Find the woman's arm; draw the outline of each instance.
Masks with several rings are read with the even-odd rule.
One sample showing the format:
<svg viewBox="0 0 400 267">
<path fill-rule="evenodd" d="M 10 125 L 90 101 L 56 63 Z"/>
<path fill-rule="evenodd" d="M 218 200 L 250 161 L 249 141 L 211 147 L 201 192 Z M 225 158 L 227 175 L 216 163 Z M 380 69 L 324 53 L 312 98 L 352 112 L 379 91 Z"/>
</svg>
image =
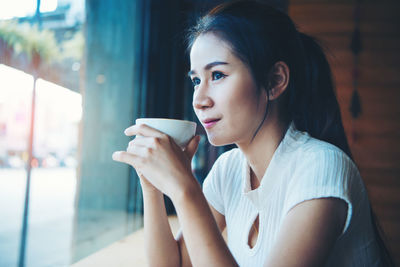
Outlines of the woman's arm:
<svg viewBox="0 0 400 267">
<path fill-rule="evenodd" d="M 267 267 L 303 267 L 323 266 L 327 259 L 337 239 L 340 235 L 344 227 L 347 215 L 347 205 L 345 201 L 337 198 L 323 198 L 319 199 L 315 199 L 303 202 L 297 205 L 288 212 L 277 237 L 277 241 L 268 258 L 264 266 Z"/>
<path fill-rule="evenodd" d="M 144 220 L 145 242 L 147 261 L 150 266 L 178 266 L 187 267 L 192 266 L 191 262 L 181 230 L 175 240 L 172 235 L 168 221 L 164 203 L 163 194 L 141 177 L 143 191 L 144 207 Z M 221 233 L 226 227 L 225 217 L 209 205 L 211 212 L 220 232 Z"/>
<path fill-rule="evenodd" d="M 184 244 L 186 248 L 192 264 L 196 266 L 238 266 L 227 246 L 222 236 L 220 229 L 225 227 L 225 221 L 222 214 L 217 213 L 213 214 L 204 196 L 198 183 L 197 182 L 187 186 L 178 194 L 170 197 L 176 209 L 184 240 Z M 187 181 L 194 181 L 194 179 L 187 179 Z"/>
<path fill-rule="evenodd" d="M 148 266 L 179 266 L 180 262 L 180 257 L 177 243 L 174 238 L 171 231 L 166 212 L 163 195 L 160 191 L 154 188 L 154 190 L 148 189 L 144 186 L 142 181 L 144 208 L 144 226 L 146 255 Z"/>
<path fill-rule="evenodd" d="M 188 267 L 192 266 L 191 263 L 186 246 L 182 233 L 180 230 L 176 238 L 179 247 L 181 259 L 181 266 L 184 267 Z M 221 214 L 216 210 L 209 204 L 209 207 L 211 211 L 216 222 L 220 232 L 222 233 L 226 227 L 226 223 L 224 215 Z"/>
<path fill-rule="evenodd" d="M 125 134 L 129 136 L 136 135 L 143 136 L 140 138 L 136 138 L 130 142 L 127 151 L 118 151 L 113 153 L 113 159 L 122 162 L 129 164 L 135 168 L 137 172 L 143 174 L 147 181 L 161 192 L 170 197 L 175 207 L 181 227 L 190 259 L 194 266 L 237 266 L 237 265 L 226 244 L 219 230 L 198 182 L 191 172 L 191 160 L 197 148 L 199 141 L 199 136 L 194 137 L 183 151 L 171 138 L 165 134 L 146 125 L 135 125 L 125 130 Z M 154 209 L 150 209 L 154 214 L 149 213 L 149 219 L 158 218 L 156 214 L 160 210 Z M 153 203 L 151 207 L 157 207 L 153 199 L 149 204 Z M 151 230 L 151 234 L 155 233 L 159 230 Z M 163 243 L 162 247 L 169 242 Z M 161 223 L 161 225 L 166 225 L 166 223 Z M 175 252 L 171 257 L 175 257 Z M 146 236 L 146 239 L 151 237 Z M 165 240 L 170 240 L 169 237 Z M 152 251 L 150 254 L 154 255 Z"/>
</svg>

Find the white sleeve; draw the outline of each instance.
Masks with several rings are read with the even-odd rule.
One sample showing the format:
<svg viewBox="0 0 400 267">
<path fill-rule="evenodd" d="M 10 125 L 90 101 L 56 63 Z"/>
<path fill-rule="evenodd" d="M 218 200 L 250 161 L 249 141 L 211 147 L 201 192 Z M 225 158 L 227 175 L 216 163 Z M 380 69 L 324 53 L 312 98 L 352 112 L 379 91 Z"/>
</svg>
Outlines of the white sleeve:
<svg viewBox="0 0 400 267">
<path fill-rule="evenodd" d="M 299 162 L 300 166 L 297 166 L 290 181 L 284 207 L 284 214 L 298 204 L 304 201 L 313 199 L 330 197 L 337 198 L 344 200 L 348 206 L 346 222 L 342 232 L 342 234 L 347 230 L 350 224 L 353 213 L 353 204 L 358 194 L 351 194 L 356 190 L 356 184 L 353 178 L 358 174 L 358 170 L 350 159 L 341 150 L 327 149 L 316 152 L 306 153 Z"/>
<path fill-rule="evenodd" d="M 205 179 L 203 183 L 203 192 L 209 204 L 217 210 L 221 214 L 225 215 L 225 205 L 224 205 L 222 181 L 224 177 L 224 166 L 226 154 L 221 154 L 215 162 L 212 168 Z"/>
</svg>

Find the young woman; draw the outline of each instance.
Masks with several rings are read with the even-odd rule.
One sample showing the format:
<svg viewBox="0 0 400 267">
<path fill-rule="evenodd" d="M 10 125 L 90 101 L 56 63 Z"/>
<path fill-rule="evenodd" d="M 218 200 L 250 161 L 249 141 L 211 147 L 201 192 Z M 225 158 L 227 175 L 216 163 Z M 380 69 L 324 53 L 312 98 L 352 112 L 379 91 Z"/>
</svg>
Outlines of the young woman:
<svg viewBox="0 0 400 267">
<path fill-rule="evenodd" d="M 379 266 L 385 265 L 379 236 L 375 230 L 366 189 L 351 156 L 342 124 L 339 107 L 334 92 L 329 66 L 320 48 L 313 39 L 299 32 L 288 16 L 264 4 L 253 1 L 238 1 L 216 7 L 199 21 L 189 34 L 189 45 L 191 68 L 189 75 L 194 84 L 193 109 L 205 128 L 210 143 L 216 146 L 235 144 L 239 147 L 220 155 L 201 188 L 191 172 L 191 160 L 198 146 L 199 136 L 194 137 L 183 151 L 166 135 L 149 127 L 133 125 L 124 132 L 128 135 L 141 135 L 145 137 L 131 141 L 126 151 L 114 152 L 113 159 L 130 164 L 140 173 L 144 202 L 144 218 L 147 256 L 151 266 Z M 170 231 L 162 195 L 167 194 L 175 205 L 182 232 L 175 239 Z M 227 244 L 220 234 L 226 228 Z"/>
</svg>

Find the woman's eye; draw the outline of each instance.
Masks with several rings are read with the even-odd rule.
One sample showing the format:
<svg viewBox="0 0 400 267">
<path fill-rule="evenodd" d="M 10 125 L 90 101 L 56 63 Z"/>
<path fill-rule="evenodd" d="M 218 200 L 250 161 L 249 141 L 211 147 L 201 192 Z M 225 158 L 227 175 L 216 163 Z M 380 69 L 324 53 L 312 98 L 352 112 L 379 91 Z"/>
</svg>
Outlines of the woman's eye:
<svg viewBox="0 0 400 267">
<path fill-rule="evenodd" d="M 196 77 L 192 79 L 193 86 L 196 86 L 200 84 L 200 79 Z"/>
<path fill-rule="evenodd" d="M 212 74 L 212 79 L 214 80 L 218 80 L 225 77 L 226 75 L 225 76 L 222 72 L 216 71 L 215 70 Z"/>
</svg>

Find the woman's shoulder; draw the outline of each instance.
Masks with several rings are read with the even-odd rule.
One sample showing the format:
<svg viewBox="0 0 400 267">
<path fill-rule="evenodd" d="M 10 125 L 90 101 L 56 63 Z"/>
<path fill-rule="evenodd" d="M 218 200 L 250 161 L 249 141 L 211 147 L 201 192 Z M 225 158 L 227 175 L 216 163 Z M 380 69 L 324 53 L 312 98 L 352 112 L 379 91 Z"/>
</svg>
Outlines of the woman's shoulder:
<svg viewBox="0 0 400 267">
<path fill-rule="evenodd" d="M 335 155 L 341 157 L 345 158 L 347 160 L 351 161 L 351 160 L 346 153 L 336 146 L 328 142 L 312 137 L 309 133 L 305 131 L 301 131 L 296 128 L 292 122 L 289 128 L 287 133 L 283 141 L 283 147 L 282 151 L 286 154 L 290 154 L 292 156 L 296 155 L 298 159 L 299 158 L 304 159 L 304 157 L 323 156 Z"/>
<path fill-rule="evenodd" d="M 298 166 L 299 165 L 309 164 L 314 165 L 318 164 L 320 166 L 326 164 L 330 166 L 333 164 L 343 164 L 351 166 L 351 168 L 356 168 L 355 164 L 351 158 L 343 151 L 338 147 L 330 143 L 313 137 L 306 132 L 296 129 L 294 125 L 292 124 L 289 129 L 287 134 L 284 139 L 281 151 L 285 158 L 285 163 L 291 162 Z"/>
<path fill-rule="evenodd" d="M 322 160 L 328 158 L 340 159 L 350 164 L 354 164 L 354 163 L 350 157 L 342 150 L 338 147 L 328 142 L 311 137 L 300 147 L 299 153 L 303 154 L 305 156 L 318 158 Z"/>
<path fill-rule="evenodd" d="M 346 153 L 336 146 L 330 143 L 311 137 L 309 137 L 307 141 L 302 144 L 296 151 L 296 169 L 306 173 L 313 173 L 325 176 L 326 177 L 334 177 L 338 178 L 342 174 L 349 178 L 351 177 L 360 176 L 359 171 L 355 163 Z"/>
<path fill-rule="evenodd" d="M 242 154 L 239 148 L 234 148 L 230 150 L 222 153 L 217 159 L 216 162 L 217 164 L 230 165 L 235 165 L 242 161 Z"/>
<path fill-rule="evenodd" d="M 230 150 L 223 153 L 218 157 L 213 165 L 211 172 L 217 174 L 220 180 L 221 179 L 231 179 L 234 177 L 238 177 L 242 175 L 242 171 L 244 155 L 242 153 L 238 148 L 234 148 Z"/>
<path fill-rule="evenodd" d="M 203 184 L 204 191 L 209 195 L 219 195 L 223 197 L 228 197 L 232 192 L 236 192 L 240 188 L 240 184 L 242 172 L 241 168 L 242 164 L 241 152 L 238 148 L 234 148 L 221 154 L 214 163 Z"/>
</svg>

